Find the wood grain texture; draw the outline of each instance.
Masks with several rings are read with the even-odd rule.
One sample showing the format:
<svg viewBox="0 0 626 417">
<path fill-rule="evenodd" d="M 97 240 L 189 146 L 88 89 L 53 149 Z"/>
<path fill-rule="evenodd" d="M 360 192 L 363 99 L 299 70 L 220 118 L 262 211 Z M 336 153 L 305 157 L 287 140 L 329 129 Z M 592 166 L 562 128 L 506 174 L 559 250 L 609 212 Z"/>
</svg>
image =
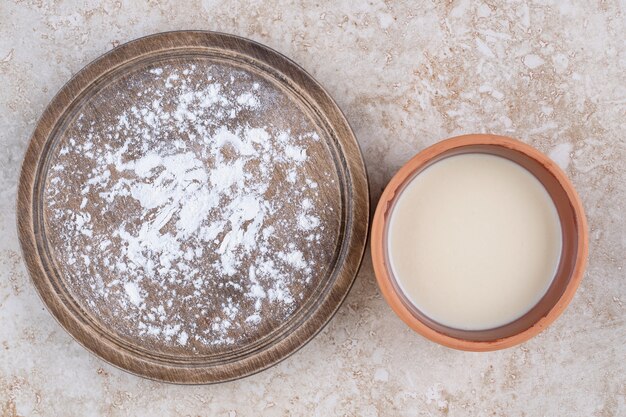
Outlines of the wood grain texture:
<svg viewBox="0 0 626 417">
<path fill-rule="evenodd" d="M 141 376 L 169 382 L 189 384 L 221 382 L 255 373 L 280 361 L 310 340 L 332 317 L 349 291 L 362 259 L 367 234 L 369 207 L 367 178 L 358 144 L 344 116 L 323 88 L 293 62 L 262 45 L 234 36 L 209 32 L 186 31 L 157 34 L 122 45 L 88 65 L 66 84 L 46 109 L 33 134 L 23 162 L 18 193 L 18 227 L 20 242 L 31 278 L 43 301 L 60 324 L 83 346 L 114 365 Z M 240 69 L 274 86 L 294 108 L 290 109 L 284 103 L 264 116 L 274 118 L 307 118 L 321 137 L 321 144 L 311 148 L 314 162 L 305 169 L 313 178 L 325 170 L 332 169 L 334 181 L 320 181 L 319 199 L 333 207 L 336 217 L 327 219 L 326 224 L 335 225 L 322 242 L 329 259 L 308 288 L 298 288 L 306 294 L 285 323 L 278 316 L 264 330 L 236 346 L 188 351 L 150 344 L 139 338 L 128 337 L 120 331 L 123 321 L 114 325 L 101 319 L 84 301 L 90 292 L 81 292 L 69 285 L 67 267 L 59 253 L 60 231 L 56 231 L 44 202 L 51 162 L 57 158 L 60 146 L 74 132 L 77 114 L 88 109 L 95 115 L 101 115 L 103 129 L 108 125 L 106 108 L 133 105 L 127 98 L 116 102 L 115 95 L 103 93 L 124 85 L 124 77 L 136 70 L 164 62 L 174 66 L 195 62 L 208 62 Z"/>
</svg>

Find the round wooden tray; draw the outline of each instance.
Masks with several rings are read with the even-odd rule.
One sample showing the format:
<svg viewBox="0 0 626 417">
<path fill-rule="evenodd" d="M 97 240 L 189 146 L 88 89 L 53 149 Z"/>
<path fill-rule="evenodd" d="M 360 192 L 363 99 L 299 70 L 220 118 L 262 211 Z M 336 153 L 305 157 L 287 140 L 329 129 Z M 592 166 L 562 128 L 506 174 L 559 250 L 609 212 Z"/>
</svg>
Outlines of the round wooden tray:
<svg viewBox="0 0 626 417">
<path fill-rule="evenodd" d="M 346 296 L 357 273 L 363 255 L 368 228 L 369 200 L 366 173 L 357 141 L 339 108 L 316 81 L 289 59 L 255 42 L 229 35 L 198 31 L 160 33 L 124 44 L 87 65 L 62 88 L 44 112 L 32 136 L 23 163 L 18 193 L 17 212 L 20 243 L 33 283 L 52 314 L 79 343 L 113 365 L 151 379 L 184 384 L 211 383 L 236 379 L 272 366 L 304 345 L 330 320 Z M 241 200 L 234 189 L 246 193 L 248 200 Z M 202 209 L 204 217 L 193 218 L 193 211 Z"/>
</svg>

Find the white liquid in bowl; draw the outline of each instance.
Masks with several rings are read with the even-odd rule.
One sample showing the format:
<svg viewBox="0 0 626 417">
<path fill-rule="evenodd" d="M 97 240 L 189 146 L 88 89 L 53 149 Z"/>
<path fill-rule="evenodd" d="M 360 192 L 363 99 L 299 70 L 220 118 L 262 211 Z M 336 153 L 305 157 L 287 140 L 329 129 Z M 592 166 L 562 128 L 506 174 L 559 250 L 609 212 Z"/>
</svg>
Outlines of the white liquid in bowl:
<svg viewBox="0 0 626 417">
<path fill-rule="evenodd" d="M 542 184 L 526 169 L 505 158 L 488 154 L 470 153 L 448 157 L 435 163 L 417 175 L 401 193 L 392 211 L 388 232 L 388 254 L 393 274 L 405 295 L 421 312 L 442 325 L 465 330 L 485 330 L 505 325 L 524 315 L 543 297 L 552 282 L 559 262 L 562 245 L 562 232 L 555 205 Z"/>
</svg>

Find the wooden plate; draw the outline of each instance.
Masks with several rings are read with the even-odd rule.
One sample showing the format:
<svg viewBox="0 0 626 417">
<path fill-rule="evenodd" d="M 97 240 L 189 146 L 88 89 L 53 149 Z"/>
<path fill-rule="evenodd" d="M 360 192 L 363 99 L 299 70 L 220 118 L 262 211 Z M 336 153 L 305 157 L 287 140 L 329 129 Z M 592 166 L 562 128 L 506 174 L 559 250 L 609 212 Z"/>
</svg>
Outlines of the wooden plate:
<svg viewBox="0 0 626 417">
<path fill-rule="evenodd" d="M 187 31 L 158 34 L 124 44 L 88 65 L 64 86 L 43 114 L 33 134 L 22 167 L 18 198 L 19 237 L 30 275 L 42 299 L 57 320 L 79 343 L 110 363 L 143 377 L 175 383 L 210 383 L 236 379 L 272 366 L 305 344 L 328 322 L 348 293 L 362 259 L 367 234 L 369 203 L 366 173 L 356 139 L 339 109 L 322 87 L 292 61 L 257 43 L 233 36 L 209 32 Z"/>
</svg>

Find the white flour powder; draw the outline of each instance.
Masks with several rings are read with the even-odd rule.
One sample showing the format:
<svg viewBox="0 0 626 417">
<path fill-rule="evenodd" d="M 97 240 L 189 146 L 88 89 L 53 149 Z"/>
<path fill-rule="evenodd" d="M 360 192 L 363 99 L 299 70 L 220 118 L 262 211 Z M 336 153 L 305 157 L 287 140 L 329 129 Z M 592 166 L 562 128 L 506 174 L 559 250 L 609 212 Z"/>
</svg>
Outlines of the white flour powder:
<svg viewBox="0 0 626 417">
<path fill-rule="evenodd" d="M 295 135 L 271 126 L 232 123 L 244 112 L 253 112 L 271 104 L 271 94 L 244 73 L 233 72 L 229 82 L 213 81 L 212 69 L 191 65 L 182 71 L 166 66 L 150 69 L 149 75 L 163 88 L 139 88 L 131 106 L 110 116 L 113 122 L 107 131 L 93 130 L 94 121 L 81 114 L 76 122 L 82 138 L 73 137 L 61 146 L 59 160 L 49 170 L 46 200 L 63 241 L 59 251 L 76 286 L 87 285 L 101 300 L 90 299 L 86 302 L 105 316 L 122 317 L 127 322 L 129 335 L 152 338 L 160 342 L 183 346 L 192 342 L 207 345 L 235 344 L 233 328 L 253 328 L 262 325 L 266 311 L 287 316 L 301 295 L 290 292 L 292 281 L 310 282 L 316 261 L 315 246 L 324 227 L 319 216 L 325 209 L 315 205 L 318 184 L 302 175 L 308 162 L 307 143 L 320 140 L 315 132 Z M 246 301 L 244 306 L 233 297 L 217 299 L 213 296 L 226 290 Z M 277 235 L 303 237 L 299 240 L 276 242 Z M 198 70 L 207 73 L 204 83 L 195 82 Z M 72 172 L 78 161 L 89 168 L 82 172 Z M 81 203 L 67 207 L 73 197 Z M 80 196 L 72 196 L 75 186 Z"/>
</svg>

